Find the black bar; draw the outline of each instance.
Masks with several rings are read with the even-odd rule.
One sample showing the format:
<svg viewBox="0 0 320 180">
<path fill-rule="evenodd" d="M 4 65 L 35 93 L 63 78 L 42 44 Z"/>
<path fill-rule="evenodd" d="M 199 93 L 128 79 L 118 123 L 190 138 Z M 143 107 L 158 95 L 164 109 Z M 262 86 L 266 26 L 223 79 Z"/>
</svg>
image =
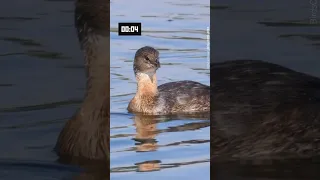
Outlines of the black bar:
<svg viewBox="0 0 320 180">
<path fill-rule="evenodd" d="M 141 36 L 142 27 L 141 23 L 119 23 L 118 26 L 118 35 L 121 36 Z"/>
</svg>

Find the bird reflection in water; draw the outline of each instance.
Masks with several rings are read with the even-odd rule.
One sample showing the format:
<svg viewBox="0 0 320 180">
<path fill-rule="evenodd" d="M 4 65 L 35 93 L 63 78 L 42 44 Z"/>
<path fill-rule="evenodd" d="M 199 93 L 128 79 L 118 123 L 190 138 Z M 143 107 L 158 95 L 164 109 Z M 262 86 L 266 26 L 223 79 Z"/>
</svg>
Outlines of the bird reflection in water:
<svg viewBox="0 0 320 180">
<path fill-rule="evenodd" d="M 136 141 L 135 145 L 136 147 L 134 148 L 137 153 L 142 153 L 154 151 L 157 151 L 159 148 L 171 146 L 176 146 L 188 143 L 190 144 L 195 143 L 204 143 L 206 141 L 211 141 L 209 140 L 200 141 L 202 140 L 193 140 L 177 142 L 171 143 L 172 144 L 159 145 L 156 138 L 158 134 L 169 132 L 173 132 L 190 131 L 208 127 L 210 126 L 210 121 L 202 121 L 189 123 L 185 123 L 185 124 L 172 127 L 169 127 L 165 129 L 158 129 L 156 124 L 175 120 L 188 119 L 192 118 L 200 120 L 208 120 L 210 116 L 208 112 L 203 114 L 178 115 L 170 116 L 160 116 L 146 115 L 138 114 L 133 117 L 134 123 L 136 130 L 135 138 L 132 139 Z M 161 169 L 179 166 L 181 164 L 177 163 L 163 164 L 160 159 L 151 160 L 135 163 L 138 172 L 144 172 L 157 171 Z"/>
<path fill-rule="evenodd" d="M 157 140 L 155 139 L 158 133 L 159 133 L 157 129 L 157 122 L 158 122 L 155 116 L 150 116 L 136 115 L 134 118 L 134 124 L 136 128 L 136 134 L 134 140 L 136 141 L 135 146 L 136 144 L 136 152 L 145 152 L 156 151 L 158 147 Z M 150 161 L 147 161 L 134 164 L 138 166 L 138 171 L 143 172 L 153 171 L 160 170 L 160 160 L 154 160 Z"/>
</svg>

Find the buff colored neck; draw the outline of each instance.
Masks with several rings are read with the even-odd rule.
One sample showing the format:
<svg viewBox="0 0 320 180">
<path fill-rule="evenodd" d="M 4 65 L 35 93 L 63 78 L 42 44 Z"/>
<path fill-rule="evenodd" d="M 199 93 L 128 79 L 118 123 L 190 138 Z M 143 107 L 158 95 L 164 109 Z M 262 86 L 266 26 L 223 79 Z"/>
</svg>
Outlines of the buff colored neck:
<svg viewBox="0 0 320 180">
<path fill-rule="evenodd" d="M 158 95 L 157 82 L 156 74 L 155 73 L 152 77 L 152 81 L 150 78 L 147 74 L 143 73 L 138 73 L 136 74 L 137 86 L 137 91 L 136 96 L 140 97 L 144 96 L 153 97 Z"/>
<path fill-rule="evenodd" d="M 110 48 L 109 37 L 101 35 L 93 34 L 87 37 L 87 39 L 83 40 L 82 45 L 85 56 L 85 62 L 87 79 L 86 88 L 86 94 L 83 105 L 81 109 L 81 115 L 86 117 L 91 115 L 96 110 L 101 111 L 101 109 L 108 108 L 104 111 L 109 111 L 109 95 L 110 87 L 109 83 L 110 75 L 109 71 L 110 71 L 109 53 L 108 49 Z"/>
</svg>

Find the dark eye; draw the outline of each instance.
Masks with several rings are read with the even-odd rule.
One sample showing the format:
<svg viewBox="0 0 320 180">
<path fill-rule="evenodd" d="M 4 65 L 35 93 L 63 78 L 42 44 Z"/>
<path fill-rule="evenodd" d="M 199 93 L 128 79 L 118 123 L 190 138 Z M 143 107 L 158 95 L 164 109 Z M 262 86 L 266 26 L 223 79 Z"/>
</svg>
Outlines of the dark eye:
<svg viewBox="0 0 320 180">
<path fill-rule="evenodd" d="M 148 61 L 150 61 L 149 57 L 146 56 L 145 59 Z"/>
</svg>

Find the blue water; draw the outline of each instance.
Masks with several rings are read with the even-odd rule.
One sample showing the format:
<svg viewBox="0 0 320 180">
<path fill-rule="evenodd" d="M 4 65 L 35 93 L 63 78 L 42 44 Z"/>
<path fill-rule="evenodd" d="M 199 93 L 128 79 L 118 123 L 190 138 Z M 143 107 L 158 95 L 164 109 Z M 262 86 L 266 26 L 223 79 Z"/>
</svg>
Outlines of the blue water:
<svg viewBox="0 0 320 180">
<path fill-rule="evenodd" d="M 0 6 L 0 92 L 1 96 L 0 111 L 0 179 L 29 179 L 36 180 L 69 178 L 78 175 L 80 170 L 75 167 L 61 164 L 56 161 L 58 157 L 53 151 L 56 140 L 64 124 L 80 105 L 84 93 L 85 77 L 83 66 L 83 58 L 73 25 L 73 13 L 74 5 L 73 1 L 58 1 L 36 0 L 25 1 L 21 0 L 11 0 Z"/>
<path fill-rule="evenodd" d="M 130 6 L 126 6 L 127 0 L 111 1 L 111 117 L 110 121 L 111 151 L 111 179 L 206 179 L 210 179 L 210 130 L 208 118 L 165 117 L 157 117 L 153 118 L 129 114 L 126 109 L 129 102 L 136 92 L 136 83 L 133 71 L 133 59 L 136 50 L 144 46 L 151 46 L 159 50 L 161 67 L 157 72 L 158 84 L 181 80 L 194 80 L 209 85 L 209 79 L 207 40 L 207 27 L 209 27 L 209 0 L 193 1 L 187 1 L 175 0 L 170 2 L 139 0 Z M 141 22 L 143 31 L 141 37 L 118 36 L 117 29 L 118 22 Z"/>
<path fill-rule="evenodd" d="M 135 50 L 146 45 L 154 46 L 160 50 L 162 67 L 159 71 L 159 84 L 171 81 L 190 79 L 209 84 L 209 72 L 207 68 L 206 29 L 209 24 L 209 12 L 208 1 L 173 1 L 169 2 L 147 1 L 130 3 L 123 0 L 112 1 L 111 18 L 111 58 L 111 91 L 112 95 L 111 112 L 111 179 L 164 179 L 209 179 L 209 128 L 206 120 L 174 117 L 161 117 L 144 121 L 133 115 L 126 112 L 125 107 L 135 91 L 135 82 L 132 70 L 132 61 Z M 82 178 L 83 179 L 107 179 L 110 174 L 98 174 L 94 177 L 88 178 L 75 166 L 58 164 L 56 154 L 52 151 L 58 135 L 64 124 L 81 104 L 85 86 L 85 73 L 83 67 L 83 56 L 80 50 L 73 23 L 74 0 L 10 0 L 0 6 L 0 92 L 1 96 L 0 107 L 0 180 L 28 179 L 33 180 Z M 213 60 L 217 62 L 242 58 L 258 59 L 280 64 L 293 69 L 320 77 L 319 64 L 319 34 L 319 26 L 266 26 L 257 22 L 276 22 L 297 21 L 307 24 L 312 14 L 310 1 L 258 1 L 216 0 L 214 4 L 221 7 L 214 10 L 212 15 L 213 29 L 211 33 Z M 276 171 L 286 165 L 270 165 L 264 170 L 241 165 L 235 166 L 227 164 L 218 168 L 218 179 L 320 179 L 313 176 L 320 167 L 302 164 L 292 168 L 287 164 L 286 175 Z M 115 31 L 118 22 L 138 21 L 143 23 L 143 37 L 119 37 Z M 317 35 L 311 39 L 309 35 Z M 316 12 L 318 20 L 320 15 Z M 147 170 L 158 170 L 152 172 Z"/>
<path fill-rule="evenodd" d="M 320 77 L 320 70 L 319 72 L 320 63 L 319 59 L 320 55 L 320 38 L 320 13 L 316 12 L 318 25 L 311 24 L 310 21 L 313 15 L 311 1 L 302 1 L 296 0 L 288 2 L 286 1 L 278 1 L 274 0 L 261 2 L 259 1 L 250 0 L 245 3 L 234 0 L 216 0 L 214 5 L 218 7 L 225 7 L 221 9 L 214 9 L 210 20 L 215 24 L 212 32 L 212 49 L 213 55 L 212 60 L 215 62 L 238 59 L 245 59 L 262 60 L 284 66 L 305 73 Z M 285 24 L 276 26 L 266 26 L 261 22 L 279 22 Z M 291 26 L 285 26 L 286 22 L 295 22 L 300 23 L 303 25 Z"/>
</svg>

